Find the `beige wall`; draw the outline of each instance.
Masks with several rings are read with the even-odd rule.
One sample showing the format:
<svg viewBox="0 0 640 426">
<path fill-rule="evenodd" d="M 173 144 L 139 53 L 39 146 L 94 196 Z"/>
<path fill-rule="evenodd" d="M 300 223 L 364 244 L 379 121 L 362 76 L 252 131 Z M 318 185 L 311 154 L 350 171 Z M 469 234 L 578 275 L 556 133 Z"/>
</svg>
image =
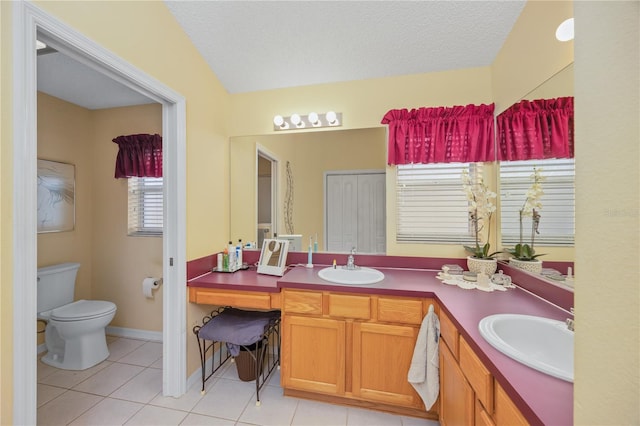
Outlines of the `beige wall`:
<svg viewBox="0 0 640 426">
<path fill-rule="evenodd" d="M 94 133 L 91 139 L 92 161 L 93 168 L 91 201 L 93 206 L 92 287 L 92 298 L 112 301 L 117 305 L 118 309 L 111 326 L 158 332 L 162 331 L 163 286 L 154 292 L 154 299 L 148 299 L 143 296 L 140 283 L 146 276 L 162 277 L 162 237 L 133 237 L 127 235 L 128 190 L 127 179 L 114 179 L 115 161 L 119 147 L 111 140 L 117 136 L 137 133 L 162 134 L 162 106 L 158 104 L 146 105 L 93 111 Z"/>
<path fill-rule="evenodd" d="M 39 92 L 38 97 L 38 158 L 69 163 L 75 166 L 76 178 L 75 207 L 76 219 L 75 230 L 68 232 L 38 234 L 38 267 L 65 262 L 79 262 L 81 266 L 76 282 L 75 299 L 92 299 L 113 301 L 118 309 L 111 326 L 158 332 L 162 330 L 162 287 L 156 291 L 154 299 L 147 299 L 142 295 L 140 284 L 145 276 L 162 276 L 162 237 L 127 237 L 127 179 L 114 179 L 115 160 L 118 149 L 112 138 L 122 135 L 140 133 L 162 133 L 162 106 L 156 104 L 91 111 Z M 37 343 L 44 343 L 41 333 Z"/>
<path fill-rule="evenodd" d="M 71 164 L 75 166 L 75 226 L 73 231 L 38 234 L 37 243 L 38 267 L 46 266 L 65 262 L 77 262 L 81 264 L 76 281 L 75 299 L 91 299 L 92 255 L 92 145 L 93 125 L 90 111 L 42 93 L 38 93 L 38 158 L 48 160 Z M 44 342 L 43 334 L 38 334 L 38 345 Z"/>
<path fill-rule="evenodd" d="M 605 425 L 640 424 L 640 299 L 639 268 L 640 202 L 639 148 L 640 40 L 639 26 L 640 2 L 575 2 L 576 33 L 575 84 L 576 158 L 576 208 L 578 213 L 576 228 L 576 268 L 578 272 L 575 291 L 576 324 L 575 349 L 574 423 L 581 425 Z"/>
<path fill-rule="evenodd" d="M 573 1 L 547 1 L 533 0 L 528 1 L 503 46 L 491 66 L 491 76 L 493 88 L 493 100 L 496 105 L 497 114 L 524 97 L 532 90 L 563 69 L 573 61 L 573 41 L 561 43 L 555 39 L 555 28 L 564 20 L 573 16 Z"/>
</svg>

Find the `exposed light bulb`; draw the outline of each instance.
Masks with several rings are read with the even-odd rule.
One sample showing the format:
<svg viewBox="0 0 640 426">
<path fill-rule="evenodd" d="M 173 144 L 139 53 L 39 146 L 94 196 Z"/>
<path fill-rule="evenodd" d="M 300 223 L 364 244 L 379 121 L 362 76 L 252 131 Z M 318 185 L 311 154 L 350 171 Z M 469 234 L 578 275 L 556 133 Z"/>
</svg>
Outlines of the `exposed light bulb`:
<svg viewBox="0 0 640 426">
<path fill-rule="evenodd" d="M 319 126 L 320 124 L 318 114 L 314 112 L 312 112 L 308 114 L 308 121 L 314 126 Z"/>
<path fill-rule="evenodd" d="M 299 114 L 292 114 L 290 118 L 291 123 L 295 125 L 295 126 L 299 126 L 301 122 L 301 118 Z"/>
<path fill-rule="evenodd" d="M 327 121 L 330 124 L 328 125 L 333 125 L 337 124 L 337 116 L 335 112 L 333 111 L 328 111 L 325 116 Z"/>
<path fill-rule="evenodd" d="M 276 115 L 273 120 L 273 122 L 276 126 L 281 127 L 284 123 L 284 118 L 280 115 Z"/>
<path fill-rule="evenodd" d="M 557 28 L 555 36 L 558 40 L 562 42 L 569 41 L 574 39 L 574 18 L 569 18 L 561 23 Z"/>
</svg>

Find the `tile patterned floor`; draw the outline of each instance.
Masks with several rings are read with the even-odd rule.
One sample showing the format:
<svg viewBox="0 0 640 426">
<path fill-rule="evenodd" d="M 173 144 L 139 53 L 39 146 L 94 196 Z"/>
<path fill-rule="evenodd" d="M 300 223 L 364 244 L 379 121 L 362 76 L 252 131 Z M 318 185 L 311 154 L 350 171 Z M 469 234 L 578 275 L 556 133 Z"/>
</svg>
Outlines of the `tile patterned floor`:
<svg viewBox="0 0 640 426">
<path fill-rule="evenodd" d="M 240 382 L 234 365 L 229 363 L 211 379 L 207 383 L 207 393 L 201 396 L 199 382 L 180 398 L 162 397 L 162 344 L 125 338 L 108 337 L 110 355 L 107 360 L 96 366 L 84 371 L 60 370 L 38 361 L 37 425 L 211 425 L 228 426 L 235 425 L 290 426 L 373 426 L 377 425 L 412 426 L 438 426 L 437 422 L 356 408 L 351 408 L 283 396 L 277 369 L 261 392 L 262 406 L 255 406 L 255 382 Z"/>
</svg>

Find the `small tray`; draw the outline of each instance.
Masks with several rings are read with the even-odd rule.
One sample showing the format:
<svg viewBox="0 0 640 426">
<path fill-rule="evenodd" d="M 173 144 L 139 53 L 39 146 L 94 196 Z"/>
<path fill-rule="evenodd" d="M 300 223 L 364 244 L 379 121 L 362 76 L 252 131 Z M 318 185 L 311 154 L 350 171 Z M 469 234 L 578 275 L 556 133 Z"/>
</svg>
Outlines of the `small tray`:
<svg viewBox="0 0 640 426">
<path fill-rule="evenodd" d="M 247 270 L 249 269 L 249 265 L 245 263 L 242 263 L 244 264 L 240 267 L 233 270 L 219 270 L 215 267 L 213 268 L 211 272 L 222 273 L 233 273 L 242 270 Z"/>
</svg>

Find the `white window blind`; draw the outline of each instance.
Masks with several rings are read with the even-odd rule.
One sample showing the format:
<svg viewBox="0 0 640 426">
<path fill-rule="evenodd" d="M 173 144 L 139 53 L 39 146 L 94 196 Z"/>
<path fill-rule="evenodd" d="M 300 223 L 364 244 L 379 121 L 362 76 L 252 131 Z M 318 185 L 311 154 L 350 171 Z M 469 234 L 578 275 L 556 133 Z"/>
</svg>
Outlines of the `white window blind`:
<svg viewBox="0 0 640 426">
<path fill-rule="evenodd" d="M 507 247 L 512 246 L 518 243 L 520 234 L 519 213 L 526 199 L 526 192 L 530 189 L 532 182 L 533 167 L 541 169 L 541 175 L 546 179 L 541 183 L 544 194 L 541 199 L 542 209 L 538 210 L 541 217 L 538 229 L 540 233 L 535 235 L 535 245 L 554 246 L 573 246 L 574 242 L 575 220 L 575 159 L 549 159 L 506 162 L 500 163 L 500 200 L 502 244 Z M 523 243 L 531 243 L 531 218 L 526 216 L 523 220 Z"/>
<path fill-rule="evenodd" d="M 469 222 L 468 201 L 463 190 L 461 175 L 463 169 L 467 169 L 473 178 L 482 175 L 482 163 L 446 163 L 444 164 L 426 164 L 398 165 L 396 169 L 397 195 L 397 232 L 396 241 L 401 242 L 413 242 L 434 243 L 469 244 L 475 241 Z"/>
<path fill-rule="evenodd" d="M 137 236 L 158 236 L 162 235 L 163 229 L 163 178 L 147 177 L 132 177 L 128 179 L 128 235 Z"/>
</svg>

